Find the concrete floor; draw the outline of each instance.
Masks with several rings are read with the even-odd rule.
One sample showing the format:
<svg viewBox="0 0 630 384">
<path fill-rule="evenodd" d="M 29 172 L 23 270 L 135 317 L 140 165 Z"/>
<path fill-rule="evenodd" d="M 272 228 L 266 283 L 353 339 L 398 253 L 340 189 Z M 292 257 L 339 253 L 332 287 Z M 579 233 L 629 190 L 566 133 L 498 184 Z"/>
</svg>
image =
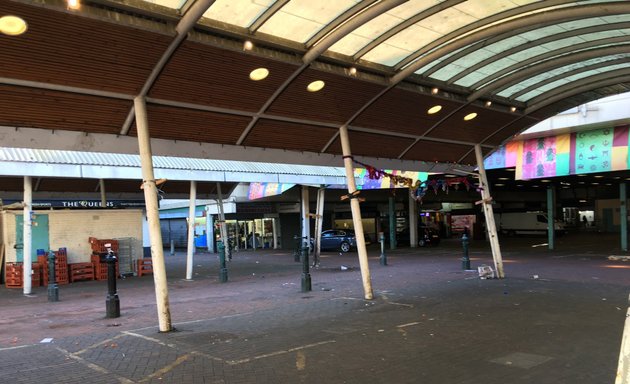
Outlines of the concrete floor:
<svg viewBox="0 0 630 384">
<path fill-rule="evenodd" d="M 198 253 L 195 258 L 195 280 L 185 282 L 185 252 L 166 257 L 171 310 L 176 332 L 159 333 L 152 276 L 118 279 L 121 318 L 105 319 L 106 281 L 79 282 L 60 287 L 60 302 L 48 303 L 46 287 L 38 287 L 32 296 L 25 297 L 20 290 L 0 289 L 0 383 L 448 383 L 613 383 L 630 289 L 630 263 L 608 261 L 607 256 L 627 254 L 619 251 L 618 236 L 582 232 L 558 239 L 554 252 L 544 248 L 545 237 L 502 239 L 506 280 L 481 280 L 476 273 L 461 270 L 462 247 L 458 239 L 446 240 L 434 248 L 388 250 L 388 266 L 380 266 L 378 245 L 368 248 L 375 300 L 365 301 L 356 254 L 324 253 L 320 267 L 312 270 L 312 292 L 300 292 L 302 266 L 286 251 L 262 250 L 237 252 L 229 265 L 229 283 L 220 284 L 217 255 Z M 473 267 L 492 264 L 490 250 L 484 241 L 473 241 L 470 251 Z"/>
</svg>

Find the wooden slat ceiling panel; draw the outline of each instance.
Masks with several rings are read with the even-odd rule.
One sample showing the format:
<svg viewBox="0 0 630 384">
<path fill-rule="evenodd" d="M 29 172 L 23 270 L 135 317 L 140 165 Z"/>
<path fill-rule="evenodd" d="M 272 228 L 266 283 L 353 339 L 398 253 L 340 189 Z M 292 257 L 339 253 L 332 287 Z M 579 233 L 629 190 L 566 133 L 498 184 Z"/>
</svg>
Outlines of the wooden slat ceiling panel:
<svg viewBox="0 0 630 384">
<path fill-rule="evenodd" d="M 117 134 L 133 104 L 131 101 L 120 100 L 50 91 L 0 85 L 0 125 L 9 126 L 32 127 L 51 129 L 60 129 L 74 131 L 83 131 L 95 133 L 104 133 Z"/>
<path fill-rule="evenodd" d="M 150 93 L 151 97 L 204 105 L 248 111 L 258 111 L 275 91 L 297 67 L 292 65 L 261 58 L 256 56 L 243 54 L 198 43 L 187 42 L 182 45 L 161 74 Z M 266 79 L 259 81 L 250 80 L 249 75 L 251 71 L 261 67 L 269 69 L 269 74 Z"/>
<path fill-rule="evenodd" d="M 247 126 L 252 118 L 218 113 L 148 104 L 147 109 L 151 137 L 163 139 L 226 144 L 235 144 L 241 133 Z M 130 135 L 137 136 L 135 123 L 130 131 Z"/>
<path fill-rule="evenodd" d="M 268 113 L 303 119 L 309 119 L 340 124 L 345 122 L 362 106 L 381 91 L 384 86 L 366 82 L 351 78 L 311 69 L 307 69 L 294 80 L 291 84 L 270 107 Z M 316 79 L 325 81 L 325 87 L 317 92 L 307 92 L 307 85 Z"/>
<path fill-rule="evenodd" d="M 518 116 L 510 112 L 503 113 L 485 108 L 476 106 L 469 106 L 455 113 L 439 125 L 426 136 L 428 137 L 471 142 L 475 143 L 479 142 L 494 132 L 498 128 L 510 122 Z M 479 114 L 473 120 L 465 121 L 463 117 L 472 112 Z"/>
<path fill-rule="evenodd" d="M 407 147 L 413 143 L 414 139 L 387 136 L 376 134 L 354 131 L 350 130 L 348 134 L 352 153 L 353 155 L 362 156 L 367 156 L 393 158 L 397 158 Z M 338 136 L 327 151 L 328 153 L 337 154 L 342 154 L 341 143 Z"/>
<path fill-rule="evenodd" d="M 451 111 L 457 108 L 461 104 L 455 101 L 443 99 L 440 100 L 433 97 L 402 89 L 394 88 L 380 98 L 363 112 L 352 124 L 358 126 L 416 135 L 420 135 L 436 123 Z M 427 113 L 428 109 L 436 105 L 442 105 L 441 111 L 435 114 L 430 115 Z"/>
<path fill-rule="evenodd" d="M 17 177 L 0 177 L 0 191 L 12 192 L 17 191 L 24 191 L 24 179 Z"/>
<path fill-rule="evenodd" d="M 455 162 L 468 151 L 475 147 L 463 145 L 420 140 L 403 156 L 403 159 L 408 160 L 413 160 L 431 162 Z"/>
<path fill-rule="evenodd" d="M 471 150 L 471 152 L 467 154 L 459 164 L 463 164 L 467 165 L 476 166 L 477 164 L 475 152 L 474 150 Z M 489 154 L 492 150 L 487 148 L 482 148 L 482 152 L 483 156 L 485 156 Z"/>
<path fill-rule="evenodd" d="M 277 148 L 291 150 L 303 150 L 315 152 L 320 152 L 332 137 L 336 134 L 338 130 L 333 128 L 314 126 L 285 122 L 274 121 L 265 119 L 260 119 L 244 141 L 243 145 L 248 146 Z"/>
<path fill-rule="evenodd" d="M 35 6 L 31 6 L 3 0 L 0 4 L 0 15 L 10 14 L 17 15 L 26 20 L 29 26 L 28 33 L 17 37 L 2 37 L 2 60 L 0 60 L 0 73 L 5 77 L 130 94 L 137 94 L 144 82 L 172 39 L 171 37 L 88 18 Z"/>
<path fill-rule="evenodd" d="M 503 128 L 496 134 L 490 137 L 484 144 L 488 144 L 498 146 L 502 144 L 506 139 L 510 140 L 509 139 L 525 130 L 538 122 L 539 121 L 528 116 L 513 122 L 507 126 Z M 495 127 L 497 130 L 502 127 Z M 514 116 L 515 118 L 518 116 Z"/>
</svg>

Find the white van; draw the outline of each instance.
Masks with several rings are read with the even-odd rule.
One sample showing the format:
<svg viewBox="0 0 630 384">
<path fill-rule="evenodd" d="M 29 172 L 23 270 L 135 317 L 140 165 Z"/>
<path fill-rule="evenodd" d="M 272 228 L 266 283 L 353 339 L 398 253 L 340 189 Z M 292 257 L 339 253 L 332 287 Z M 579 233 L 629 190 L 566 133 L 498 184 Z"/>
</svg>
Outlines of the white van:
<svg viewBox="0 0 630 384">
<path fill-rule="evenodd" d="M 495 214 L 495 221 L 497 229 L 500 233 L 512 236 L 519 234 L 546 234 L 548 230 L 548 219 L 546 214 L 542 212 L 518 212 L 516 213 L 507 213 Z M 557 235 L 561 235 L 565 234 L 566 230 L 564 223 L 556 221 L 554 225 L 554 228 Z"/>
</svg>

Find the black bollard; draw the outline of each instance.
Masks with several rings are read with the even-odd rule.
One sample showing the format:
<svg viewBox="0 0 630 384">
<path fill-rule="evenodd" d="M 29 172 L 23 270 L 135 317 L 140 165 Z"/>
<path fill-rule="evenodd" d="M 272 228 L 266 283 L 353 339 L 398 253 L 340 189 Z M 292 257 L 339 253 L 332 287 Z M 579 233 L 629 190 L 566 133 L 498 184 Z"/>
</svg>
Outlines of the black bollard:
<svg viewBox="0 0 630 384">
<path fill-rule="evenodd" d="M 55 255 L 53 250 L 49 250 L 48 259 L 48 302 L 55 302 L 59 301 L 58 286 L 56 281 L 55 268 Z"/>
<path fill-rule="evenodd" d="M 301 250 L 301 256 L 303 268 L 301 283 L 301 292 L 308 292 L 312 290 L 311 285 L 311 278 L 309 270 L 309 259 L 308 254 L 309 248 L 304 246 Z"/>
<path fill-rule="evenodd" d="M 222 241 L 218 241 L 217 243 L 217 247 L 219 256 L 220 264 L 220 283 L 224 283 L 228 281 L 228 271 L 226 265 L 225 247 Z"/>
<path fill-rule="evenodd" d="M 385 237 L 384 232 L 379 232 L 379 239 L 381 247 L 380 262 L 380 264 L 386 266 L 387 264 L 387 257 L 385 253 Z"/>
<path fill-rule="evenodd" d="M 107 249 L 107 254 L 106 261 L 108 268 L 108 294 L 106 300 L 106 318 L 115 318 L 120 317 L 120 305 L 119 298 L 117 294 L 116 281 L 117 278 L 116 273 L 116 264 L 117 260 L 116 256 L 112 250 L 110 244 L 104 244 Z"/>
<path fill-rule="evenodd" d="M 300 262 L 301 255 L 302 241 L 302 237 L 295 235 L 294 238 L 295 242 L 294 259 L 295 262 Z"/>
<path fill-rule="evenodd" d="M 462 241 L 463 251 L 464 253 L 462 259 L 462 266 L 463 270 L 469 270 L 471 269 L 470 264 L 470 260 L 468 252 L 468 247 L 469 241 L 466 231 L 462 236 Z"/>
</svg>

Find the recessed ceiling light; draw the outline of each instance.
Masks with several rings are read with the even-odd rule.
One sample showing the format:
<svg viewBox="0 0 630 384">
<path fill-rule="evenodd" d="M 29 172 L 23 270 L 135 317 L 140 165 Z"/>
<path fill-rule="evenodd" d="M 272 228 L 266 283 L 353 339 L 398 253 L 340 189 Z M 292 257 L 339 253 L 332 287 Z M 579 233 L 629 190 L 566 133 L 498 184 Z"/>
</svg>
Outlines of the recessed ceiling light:
<svg viewBox="0 0 630 384">
<path fill-rule="evenodd" d="M 324 88 L 325 84 L 325 82 L 321 80 L 317 80 L 312 82 L 307 86 L 307 90 L 310 92 L 315 92 L 319 91 Z"/>
<path fill-rule="evenodd" d="M 249 76 L 251 80 L 257 81 L 265 79 L 268 75 L 269 74 L 269 70 L 261 67 L 251 71 Z"/>
<path fill-rule="evenodd" d="M 243 49 L 248 51 L 253 49 L 253 44 L 250 40 L 246 40 L 243 45 Z"/>
<path fill-rule="evenodd" d="M 471 113 L 470 113 L 464 117 L 465 122 L 466 121 L 469 121 L 477 117 L 477 113 L 473 113 L 475 112 Z"/>
<path fill-rule="evenodd" d="M 357 68 L 355 67 L 350 67 L 348 70 L 350 75 L 353 76 L 355 76 L 357 73 Z"/>
<path fill-rule="evenodd" d="M 485 106 L 488 107 L 490 107 L 492 105 L 492 101 L 489 101 L 489 100 L 485 102 Z"/>
<path fill-rule="evenodd" d="M 602 178 L 605 176 L 601 175 L 595 175 L 594 178 Z"/>
<path fill-rule="evenodd" d="M 622 177 L 617 176 L 615 177 L 613 177 L 613 179 L 618 180 Z"/>
<path fill-rule="evenodd" d="M 536 185 L 533 185 L 530 187 L 536 187 L 536 188 L 540 186 Z"/>
<path fill-rule="evenodd" d="M 442 106 L 440 105 L 436 105 L 432 107 L 426 112 L 429 114 L 434 114 L 438 112 L 442 109 Z"/>
<path fill-rule="evenodd" d="M 518 184 L 515 186 L 519 187 L 523 187 L 525 185 L 521 184 Z"/>
<path fill-rule="evenodd" d="M 604 185 L 609 186 L 613 185 L 611 184 L 613 183 L 607 183 Z"/>
<path fill-rule="evenodd" d="M 458 177 L 457 175 L 447 174 L 444 176 L 447 178 L 453 178 Z"/>
<path fill-rule="evenodd" d="M 80 8 L 80 4 L 79 0 L 67 0 L 68 8 L 71 9 L 75 9 L 75 10 Z"/>
<path fill-rule="evenodd" d="M 517 108 L 516 110 L 516 107 L 512 106 L 510 109 L 511 112 L 516 112 Z"/>
<path fill-rule="evenodd" d="M 578 201 L 581 203 L 585 203 L 588 201 L 586 200 L 582 199 Z"/>
<path fill-rule="evenodd" d="M 501 183 L 496 183 L 493 185 L 498 186 L 505 186 L 505 184 Z"/>
<path fill-rule="evenodd" d="M 514 172 L 515 172 L 515 168 L 506 168 L 505 171 Z"/>
<path fill-rule="evenodd" d="M 549 183 L 550 181 L 551 180 L 544 179 L 540 181 L 544 183 Z"/>
<path fill-rule="evenodd" d="M 499 177 L 498 180 L 502 180 L 506 181 L 511 179 L 510 178 L 504 177 Z"/>
<path fill-rule="evenodd" d="M 599 185 L 599 183 L 597 182 L 593 182 L 590 184 L 595 185 Z"/>
<path fill-rule="evenodd" d="M 582 184 L 582 185 L 586 183 L 583 181 L 579 181 L 578 184 Z"/>
<path fill-rule="evenodd" d="M 0 32 L 1 32 L 7 35 L 14 36 L 20 35 L 26 32 L 28 28 L 27 24 L 22 18 L 15 16 L 11 15 L 7 15 L 0 18 Z"/>
<path fill-rule="evenodd" d="M 586 174 L 578 174 L 575 176 L 582 177 L 586 176 Z"/>
<path fill-rule="evenodd" d="M 434 95 L 438 94 L 439 90 L 439 88 L 435 87 L 433 89 L 432 87 L 431 93 Z"/>
</svg>

